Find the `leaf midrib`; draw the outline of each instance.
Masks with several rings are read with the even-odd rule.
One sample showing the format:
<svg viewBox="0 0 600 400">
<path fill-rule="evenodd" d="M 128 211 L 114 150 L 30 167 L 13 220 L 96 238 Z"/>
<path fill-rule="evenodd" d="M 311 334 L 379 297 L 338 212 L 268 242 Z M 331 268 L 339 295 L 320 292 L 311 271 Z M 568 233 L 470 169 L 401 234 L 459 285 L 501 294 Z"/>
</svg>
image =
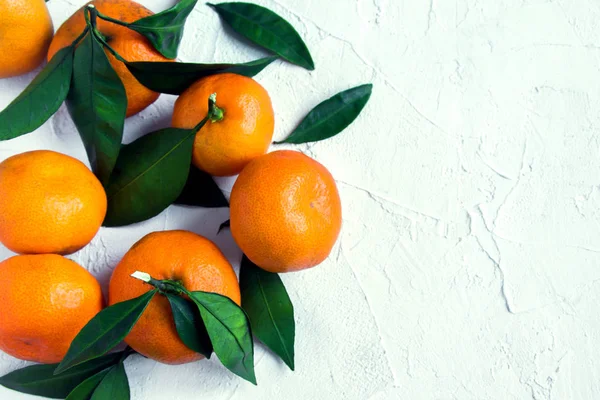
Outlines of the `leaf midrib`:
<svg viewBox="0 0 600 400">
<path fill-rule="evenodd" d="M 319 127 L 324 124 L 343 111 L 349 106 L 354 104 L 362 100 L 366 94 L 363 94 L 358 98 L 353 101 L 349 102 L 344 102 L 345 104 L 336 111 L 330 114 L 325 118 L 314 124 L 308 129 L 298 130 L 295 131 L 286 139 L 282 142 L 285 142 L 290 139 L 293 139 L 293 135 L 299 135 L 304 132 L 309 132 Z M 298 128 L 301 128 L 301 124 L 305 121 L 303 120 Z M 310 116 L 310 112 L 309 114 L 305 119 L 306 120 Z"/>
<path fill-rule="evenodd" d="M 284 352 L 288 358 L 288 362 L 292 360 L 291 354 L 289 353 L 286 345 L 282 335 L 276 323 L 274 318 L 268 301 L 260 278 L 260 275 L 255 273 L 259 288 L 264 301 L 271 320 L 279 338 L 283 346 Z"/>
<path fill-rule="evenodd" d="M 104 330 L 101 336 L 99 337 L 104 337 L 105 334 L 110 331 L 121 322 L 122 322 L 124 318 L 123 318 L 118 321 L 111 325 L 110 325 L 109 329 Z M 98 340 L 92 342 L 85 346 L 82 350 L 78 352 L 78 355 L 80 355 L 85 351 L 89 349 L 94 344 L 98 342 Z M 157 292 L 157 289 L 154 289 L 146 302 L 146 306 L 147 306 Z M 131 308 L 133 309 L 138 308 L 139 304 L 134 307 Z M 72 365 L 68 368 L 74 367 L 76 365 Z M 77 360 L 77 357 L 71 359 Z M 132 312 L 130 311 L 128 315 Z M 144 309 L 145 311 L 145 306 Z"/>
<path fill-rule="evenodd" d="M 173 152 L 178 148 L 195 133 L 192 129 L 189 135 L 187 135 L 170 150 L 162 156 L 152 164 L 146 169 L 125 185 L 121 187 L 115 192 L 111 195 L 107 197 L 110 201 L 112 199 L 138 180 L 149 171 L 161 162 Z"/>
<path fill-rule="evenodd" d="M 211 316 L 220 322 L 234 338 L 239 347 L 242 351 L 244 354 L 243 360 L 244 359 L 246 358 L 246 353 L 244 350 L 244 348 L 240 342 L 237 337 L 226 324 L 225 324 L 218 318 L 215 315 L 210 309 L 199 302 L 197 303 L 201 305 L 201 306 L 211 314 Z M 214 345 L 213 343 L 213 347 L 214 349 Z"/>
<path fill-rule="evenodd" d="M 286 41 L 282 39 L 282 38 L 270 29 L 266 28 L 265 27 L 246 17 L 245 16 L 234 11 L 229 10 L 225 10 L 225 11 L 237 16 L 244 20 L 245 20 L 251 23 L 252 25 L 257 26 L 262 28 L 278 39 L 280 42 L 284 42 L 284 45 Z M 286 47 L 303 60 L 308 63 L 309 67 L 312 63 L 308 60 L 306 59 L 292 47 L 287 47 L 286 45 Z"/>
</svg>

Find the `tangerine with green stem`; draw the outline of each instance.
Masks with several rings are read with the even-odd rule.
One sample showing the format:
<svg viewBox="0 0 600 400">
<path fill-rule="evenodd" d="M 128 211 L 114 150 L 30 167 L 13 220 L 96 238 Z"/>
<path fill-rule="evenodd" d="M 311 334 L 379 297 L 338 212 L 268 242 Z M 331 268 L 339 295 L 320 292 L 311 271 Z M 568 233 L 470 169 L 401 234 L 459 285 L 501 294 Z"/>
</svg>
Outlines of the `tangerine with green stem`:
<svg viewBox="0 0 600 400">
<path fill-rule="evenodd" d="M 135 1 L 127 0 L 95 0 L 80 9 L 62 24 L 57 31 L 51 44 L 48 53 L 48 60 L 60 49 L 70 45 L 79 36 L 86 26 L 85 14 L 87 6 L 92 5 L 101 13 L 124 22 L 129 23 L 154 14 L 151 11 Z M 128 61 L 171 61 L 160 54 L 144 36 L 124 26 L 101 19 L 97 19 L 97 29 L 105 38 L 108 44 L 122 57 Z M 127 111 L 128 117 L 138 113 L 156 101 L 159 97 L 159 93 L 154 92 L 142 85 L 129 71 L 124 63 L 116 58 L 110 51 L 105 50 L 113 68 L 123 83 L 126 91 L 128 104 Z"/>
<path fill-rule="evenodd" d="M 189 231 L 176 230 L 150 233 L 133 245 L 114 270 L 109 285 L 109 305 L 138 297 L 153 289 L 152 286 L 130 276 L 137 271 L 143 271 L 157 280 L 166 280 L 179 281 L 188 291 L 203 291 L 217 293 L 228 297 L 239 305 L 241 301 L 240 290 L 236 275 L 231 265 L 214 243 L 203 237 Z M 152 300 L 132 330 L 124 341 L 138 352 L 157 361 L 168 364 L 180 364 L 194 361 L 204 358 L 201 354 L 197 353 L 185 346 L 177 332 L 169 302 L 165 296 L 157 295 Z"/>
</svg>

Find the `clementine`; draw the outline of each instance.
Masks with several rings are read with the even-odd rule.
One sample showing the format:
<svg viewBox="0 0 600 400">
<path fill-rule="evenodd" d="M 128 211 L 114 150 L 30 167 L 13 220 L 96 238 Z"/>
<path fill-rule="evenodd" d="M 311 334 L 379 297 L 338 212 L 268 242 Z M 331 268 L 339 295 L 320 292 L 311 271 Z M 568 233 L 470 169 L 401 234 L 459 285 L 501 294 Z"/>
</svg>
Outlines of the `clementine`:
<svg viewBox="0 0 600 400">
<path fill-rule="evenodd" d="M 19 359 L 44 363 L 59 363 L 65 355 L 73 339 L 79 332 L 103 307 L 103 300 L 100 285 L 90 273 L 76 263 L 61 256 L 52 254 L 43 255 L 24 255 L 12 257 L 0 263 L 0 340 L 0 349 L 5 352 Z"/>
<path fill-rule="evenodd" d="M 103 187 L 95 176 L 83 163 L 69 156 L 51 151 L 40 150 L 22 153 L 11 157 L 0 163 L 0 242 L 13 251 L 19 253 L 48 253 L 69 254 L 78 250 L 90 242 L 96 234 L 106 214 L 107 200 Z"/>
<path fill-rule="evenodd" d="M 266 90 L 253 79 L 230 73 L 224 73 L 203 78 L 194 83 L 176 101 L 171 125 L 180 128 L 193 128 L 205 117 L 208 111 L 207 99 L 213 93 L 217 94 L 217 106 L 224 111 L 224 118 L 220 121 L 210 121 L 196 134 L 193 151 L 193 165 L 215 176 L 231 176 L 239 173 L 249 161 L 266 153 L 272 140 L 274 128 L 274 116 L 270 98 Z"/>
<path fill-rule="evenodd" d="M 52 21 L 44 0 L 0 0 L 0 48 L 0 78 L 12 77 L 30 72 L 40 65 L 43 61 L 54 32 Z"/>
<path fill-rule="evenodd" d="M 108 44 L 127 61 L 170 61 L 156 51 L 150 42 L 142 35 L 126 27 L 97 18 L 97 28 L 106 38 Z M 128 117 L 138 113 L 153 103 L 158 99 L 159 94 L 148 89 L 141 84 L 136 79 L 129 71 L 123 62 L 119 61 L 109 52 L 105 50 L 113 68 L 120 78 L 125 88 L 128 102 L 127 113 Z M 88 3 L 94 5 L 101 13 L 113 18 L 129 23 L 154 14 L 151 11 L 133 0 L 95 0 Z M 85 29 L 84 6 L 63 23 L 57 31 L 48 51 L 48 61 L 52 58 L 57 51 L 70 45 Z"/>
<path fill-rule="evenodd" d="M 109 286 L 109 301 L 110 305 L 137 297 L 154 288 L 149 285 L 130 276 L 133 272 L 139 271 L 148 273 L 155 279 L 160 280 L 167 279 L 181 282 L 189 291 L 204 291 L 217 293 L 228 297 L 239 305 L 241 300 L 239 286 L 234 270 L 218 248 L 209 240 L 192 232 L 176 230 L 150 233 L 137 242 L 125 255 L 113 272 Z M 150 358 L 166 364 L 182 364 L 203 358 L 203 356 L 187 348 L 178 336 L 168 299 L 161 295 L 156 295 L 152 300 L 134 327 L 124 341 L 136 351 Z"/>
<path fill-rule="evenodd" d="M 265 270 L 278 273 L 296 271 L 315 266 L 326 259 L 335 243 L 340 232 L 342 219 L 341 204 L 336 184 L 332 176 L 324 166 L 307 156 L 295 151 L 277 151 L 263 156 L 249 163 L 240 174 L 232 189 L 230 203 L 230 226 L 232 235 L 236 242 L 249 259 Z"/>
</svg>

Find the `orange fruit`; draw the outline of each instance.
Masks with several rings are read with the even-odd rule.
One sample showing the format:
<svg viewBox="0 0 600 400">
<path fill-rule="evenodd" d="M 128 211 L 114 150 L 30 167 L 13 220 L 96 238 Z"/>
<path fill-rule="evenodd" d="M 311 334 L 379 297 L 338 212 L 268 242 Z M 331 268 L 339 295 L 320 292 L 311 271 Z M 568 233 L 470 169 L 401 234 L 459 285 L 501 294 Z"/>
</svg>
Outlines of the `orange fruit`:
<svg viewBox="0 0 600 400">
<path fill-rule="evenodd" d="M 52 21 L 44 0 L 0 0 L 0 55 L 0 78 L 12 77 L 30 72 L 39 66 L 43 61 L 54 32 Z"/>
<path fill-rule="evenodd" d="M 79 332 L 103 307 L 103 300 L 100 285 L 92 275 L 78 264 L 59 255 L 46 254 L 44 255 L 22 255 L 12 257 L 0 263 L 0 340 L 0 349 L 5 352 L 19 359 L 44 363 L 59 363 L 65 355 L 73 339 Z"/>
<path fill-rule="evenodd" d="M 80 249 L 90 242 L 98 231 L 106 214 L 107 200 L 103 187 L 95 176 L 83 163 L 72 157 L 52 151 L 41 150 L 22 153 L 11 157 L 0 163 L 0 242 L 15 253 L 47 253 L 70 254 Z"/>
<path fill-rule="evenodd" d="M 142 35 L 128 28 L 97 18 L 97 28 L 106 38 L 109 45 L 127 61 L 170 61 L 156 51 L 150 42 Z M 138 113 L 153 103 L 158 99 L 159 94 L 148 89 L 138 82 L 123 63 L 119 61 L 105 49 L 107 55 L 113 68 L 121 80 L 125 88 L 128 102 L 127 113 L 128 117 Z M 136 2 L 128 0 L 95 0 L 88 3 L 94 5 L 101 14 L 129 23 L 154 14 L 149 10 Z M 48 61 L 52 58 L 57 51 L 70 45 L 83 31 L 86 25 L 84 15 L 84 6 L 63 23 L 57 31 L 48 51 Z"/>
<path fill-rule="evenodd" d="M 161 280 L 166 279 L 180 281 L 189 291 L 204 291 L 217 293 L 228 297 L 239 305 L 241 301 L 239 285 L 233 268 L 215 244 L 203 237 L 189 231 L 175 230 L 150 233 L 137 242 L 125 255 L 113 272 L 109 286 L 109 304 L 113 304 L 135 298 L 154 288 L 150 285 L 131 277 L 132 273 L 139 271 L 149 273 L 154 279 Z M 200 360 L 203 356 L 187 348 L 178 336 L 174 322 L 168 299 L 158 293 L 152 300 L 130 333 L 125 339 L 126 343 L 138 352 L 157 361 L 168 364 L 180 364 Z"/>
<path fill-rule="evenodd" d="M 249 163 L 240 174 L 232 189 L 230 203 L 230 229 L 235 241 L 250 260 L 265 270 L 276 273 L 296 271 L 316 266 L 327 258 L 338 237 L 341 228 L 342 216 L 340 199 L 334 178 L 324 166 L 307 156 L 295 151 L 277 151 L 263 156 Z"/>
<path fill-rule="evenodd" d="M 216 105 L 224 111 L 224 119 L 216 122 L 209 121 L 195 136 L 193 154 L 193 165 L 215 176 L 231 176 L 239 173 L 249 161 L 266 153 L 272 140 L 274 128 L 274 116 L 270 98 L 266 90 L 251 78 L 229 73 L 225 73 L 202 78 L 189 87 L 176 101 L 171 125 L 180 128 L 194 128 L 208 113 L 208 98 L 213 93 L 217 94 Z"/>
</svg>

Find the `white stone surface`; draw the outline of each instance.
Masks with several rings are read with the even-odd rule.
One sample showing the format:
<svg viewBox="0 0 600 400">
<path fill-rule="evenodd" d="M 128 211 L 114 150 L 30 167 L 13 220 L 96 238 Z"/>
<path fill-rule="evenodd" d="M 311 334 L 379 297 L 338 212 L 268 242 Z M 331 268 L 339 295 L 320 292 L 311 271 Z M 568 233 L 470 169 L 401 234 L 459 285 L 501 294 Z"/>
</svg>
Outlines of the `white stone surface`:
<svg viewBox="0 0 600 400">
<path fill-rule="evenodd" d="M 270 91 L 276 113 L 276 139 L 287 135 L 311 107 L 338 91 L 366 82 L 374 82 L 374 95 L 360 118 L 342 134 L 330 141 L 297 147 L 329 167 L 338 182 L 344 206 L 344 231 L 330 258 L 317 269 L 283 276 L 295 306 L 297 323 L 296 372 L 290 371 L 261 345 L 256 348 L 257 388 L 229 374 L 215 359 L 173 368 L 137 356 L 126 362 L 134 399 L 446 399 L 600 399 L 600 312 L 600 142 L 600 2 L 593 0 L 260 0 L 289 20 L 305 39 L 316 61 L 314 73 L 277 61 L 256 78 Z M 171 208 L 149 221 L 125 228 L 103 229 L 90 246 L 72 256 L 106 284 L 112 268 L 133 243 L 150 231 L 187 228 L 215 240 L 237 268 L 240 253 L 229 234 L 215 235 L 219 225 L 227 216 L 227 210 Z M 192 62 L 242 62 L 265 54 L 224 31 L 215 13 L 200 1 L 190 18 L 179 58 Z M 0 160 L 25 150 L 54 149 L 85 160 L 86 155 L 64 107 L 55 117 L 33 134 L 0 144 Z M 126 141 L 169 123 L 174 97 L 164 96 L 154 105 L 126 123 Z M 7 105 L 35 75 L 0 81 L 0 107 Z M 57 27 L 85 0 L 51 0 L 48 4 Z M 0 375 L 26 364 L 2 353 L 0 357 Z M 141 1 L 157 12 L 173 4 L 174 0 Z M 0 388 L 0 399 L 31 398 Z M 233 179 L 219 180 L 228 191 Z M 0 247 L 0 260 L 11 254 Z"/>
</svg>

